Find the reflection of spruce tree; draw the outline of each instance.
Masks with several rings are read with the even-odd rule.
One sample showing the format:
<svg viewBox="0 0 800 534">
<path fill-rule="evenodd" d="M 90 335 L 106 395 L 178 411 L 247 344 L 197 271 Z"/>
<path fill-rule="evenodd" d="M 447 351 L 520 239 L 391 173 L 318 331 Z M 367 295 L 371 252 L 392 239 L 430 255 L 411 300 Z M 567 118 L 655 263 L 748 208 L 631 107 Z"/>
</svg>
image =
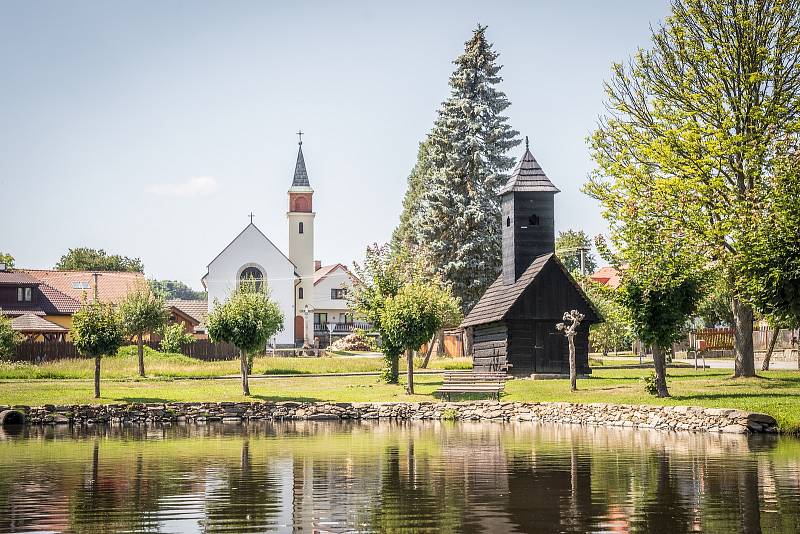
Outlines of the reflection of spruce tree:
<svg viewBox="0 0 800 534">
<path fill-rule="evenodd" d="M 270 519 L 276 515 L 280 508 L 279 497 L 279 490 L 269 478 L 265 466 L 262 472 L 253 465 L 248 440 L 243 439 L 239 468 L 228 467 L 226 483 L 208 494 L 206 506 L 206 519 L 201 522 L 205 530 L 213 530 L 235 523 L 237 530 L 250 532 L 263 531 L 271 524 Z"/>
<path fill-rule="evenodd" d="M 464 508 L 464 499 L 463 490 L 445 486 L 444 481 L 434 479 L 430 470 L 420 473 L 416 472 L 418 460 L 415 456 L 413 441 L 409 440 L 406 458 L 405 471 L 401 463 L 401 455 L 399 446 L 391 445 L 387 447 L 385 455 L 386 462 L 381 479 L 380 502 L 375 505 L 370 517 L 365 520 L 368 524 L 366 529 L 384 533 L 407 532 L 436 532 L 446 533 L 463 531 L 460 519 Z"/>
</svg>

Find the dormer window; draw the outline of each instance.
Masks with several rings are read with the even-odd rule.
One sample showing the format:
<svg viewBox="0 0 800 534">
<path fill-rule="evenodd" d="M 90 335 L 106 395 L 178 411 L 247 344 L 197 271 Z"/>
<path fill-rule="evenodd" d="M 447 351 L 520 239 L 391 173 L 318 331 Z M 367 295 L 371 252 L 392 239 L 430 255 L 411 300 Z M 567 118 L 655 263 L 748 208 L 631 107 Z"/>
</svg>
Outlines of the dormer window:
<svg viewBox="0 0 800 534">
<path fill-rule="evenodd" d="M 32 302 L 32 287 L 18 287 L 18 302 Z"/>
</svg>

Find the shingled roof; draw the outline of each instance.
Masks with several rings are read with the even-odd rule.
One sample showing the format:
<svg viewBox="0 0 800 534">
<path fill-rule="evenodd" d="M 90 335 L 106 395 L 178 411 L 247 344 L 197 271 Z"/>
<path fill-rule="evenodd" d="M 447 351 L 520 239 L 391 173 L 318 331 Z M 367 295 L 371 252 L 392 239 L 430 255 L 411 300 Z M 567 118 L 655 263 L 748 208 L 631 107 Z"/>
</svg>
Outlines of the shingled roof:
<svg viewBox="0 0 800 534">
<path fill-rule="evenodd" d="M 310 184 L 302 150 L 302 143 L 301 143 L 298 150 L 297 160 L 293 178 L 292 187 L 310 187 Z"/>
<path fill-rule="evenodd" d="M 526 136 L 526 149 L 522 158 L 518 163 L 507 183 L 500 191 L 500 195 L 512 191 L 523 191 L 550 192 L 557 193 L 561 191 L 554 186 L 532 154 L 529 149 L 528 140 Z"/>
<path fill-rule="evenodd" d="M 489 287 L 479 301 L 472 309 L 460 325 L 463 327 L 478 325 L 502 320 L 508 311 L 524 291 L 534 280 L 554 254 L 550 253 L 537 257 L 513 285 L 504 285 L 502 273 Z"/>
<path fill-rule="evenodd" d="M 169 308 L 174 307 L 182 312 L 186 315 L 194 319 L 201 325 L 206 323 L 208 311 L 208 301 L 199 299 L 195 300 L 191 299 L 168 299 L 165 304 Z"/>
<path fill-rule="evenodd" d="M 12 319 L 11 324 L 13 330 L 24 333 L 68 333 L 67 329 L 59 325 L 46 320 L 34 314 L 28 313 Z"/>
</svg>

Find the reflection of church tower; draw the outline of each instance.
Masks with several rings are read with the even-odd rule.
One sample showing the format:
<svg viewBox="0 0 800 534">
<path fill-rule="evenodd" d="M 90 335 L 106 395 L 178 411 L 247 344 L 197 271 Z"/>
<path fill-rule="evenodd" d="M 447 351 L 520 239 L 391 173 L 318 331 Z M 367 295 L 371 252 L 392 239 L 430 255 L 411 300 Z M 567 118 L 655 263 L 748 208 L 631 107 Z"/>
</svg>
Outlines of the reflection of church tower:
<svg viewBox="0 0 800 534">
<path fill-rule="evenodd" d="M 287 214 L 289 226 L 289 259 L 296 267 L 297 274 L 301 277 L 295 288 L 295 313 L 294 324 L 295 340 L 300 343 L 313 341 L 313 315 L 304 316 L 304 310 L 307 304 L 309 309 L 313 309 L 314 244 L 314 220 L 315 214 L 312 210 L 313 190 L 310 185 L 302 150 L 302 137 L 300 137 L 296 166 L 292 185 L 288 191 L 289 201 L 289 210 Z"/>
</svg>

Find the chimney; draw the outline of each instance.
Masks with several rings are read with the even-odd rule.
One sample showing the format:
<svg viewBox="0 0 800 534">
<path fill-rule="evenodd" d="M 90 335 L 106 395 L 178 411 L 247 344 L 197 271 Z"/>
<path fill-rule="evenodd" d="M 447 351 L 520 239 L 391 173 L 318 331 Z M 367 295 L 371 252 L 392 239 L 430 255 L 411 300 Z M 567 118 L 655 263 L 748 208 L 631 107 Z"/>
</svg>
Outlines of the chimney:
<svg viewBox="0 0 800 534">
<path fill-rule="evenodd" d="M 314 270 L 315 272 L 320 269 L 321 269 L 322 263 L 321 265 L 321 260 L 314 260 Z"/>
</svg>

